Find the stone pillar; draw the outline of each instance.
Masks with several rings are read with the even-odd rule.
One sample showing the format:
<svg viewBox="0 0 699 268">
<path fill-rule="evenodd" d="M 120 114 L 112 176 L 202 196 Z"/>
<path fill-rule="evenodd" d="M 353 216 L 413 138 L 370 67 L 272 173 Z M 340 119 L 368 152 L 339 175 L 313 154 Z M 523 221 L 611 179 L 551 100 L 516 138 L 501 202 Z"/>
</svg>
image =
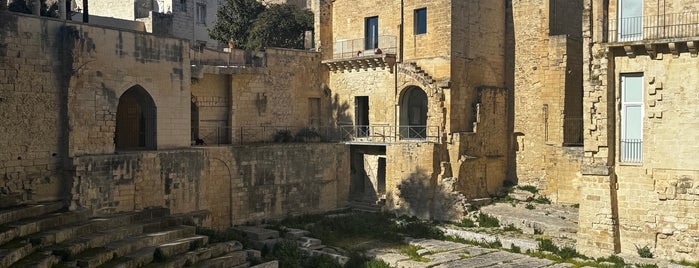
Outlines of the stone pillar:
<svg viewBox="0 0 699 268">
<path fill-rule="evenodd" d="M 66 4 L 66 0 L 59 0 L 58 2 L 59 18 L 63 20 L 66 20 L 67 15 Z"/>
<path fill-rule="evenodd" d="M 41 16 L 41 4 L 40 0 L 32 0 L 31 2 L 31 6 L 32 14 L 37 16 Z"/>
</svg>

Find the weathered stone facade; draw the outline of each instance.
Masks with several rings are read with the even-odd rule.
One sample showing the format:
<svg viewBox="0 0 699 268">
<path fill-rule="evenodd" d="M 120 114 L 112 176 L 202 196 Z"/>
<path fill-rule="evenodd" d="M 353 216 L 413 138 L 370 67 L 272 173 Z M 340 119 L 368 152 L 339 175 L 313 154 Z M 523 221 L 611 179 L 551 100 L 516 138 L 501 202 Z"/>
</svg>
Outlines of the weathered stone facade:
<svg viewBox="0 0 699 268">
<path fill-rule="evenodd" d="M 385 179 L 385 192 L 379 191 L 379 184 L 372 187 L 377 192 L 359 193 L 352 198 L 360 199 L 386 195 L 387 208 L 428 218 L 448 219 L 461 217 L 463 208 L 454 203 L 454 196 L 473 198 L 486 196 L 497 193 L 505 179 L 508 151 L 507 119 L 508 109 L 504 75 L 505 1 L 432 1 L 428 2 L 387 0 L 383 1 L 314 1 L 311 9 L 316 12 L 316 34 L 319 38 L 324 63 L 329 69 L 326 87 L 332 95 L 333 118 L 345 134 L 352 137 L 352 146 L 374 146 L 374 150 L 360 150 L 364 155 L 354 168 L 363 170 L 354 174 L 353 183 L 363 185 L 369 181 L 380 184 Z M 379 171 L 385 178 L 372 178 L 377 172 L 370 167 L 384 167 Z M 367 38 L 376 38 L 376 47 L 367 47 Z M 421 25 L 417 21 L 418 11 L 427 15 Z M 376 156 L 376 151 L 386 153 Z M 385 165 L 375 162 L 385 160 Z M 424 26 L 420 32 L 415 28 Z"/>
<path fill-rule="evenodd" d="M 582 20 L 582 3 L 578 1 L 559 1 L 536 0 L 532 1 L 513 1 L 511 9 L 513 21 L 511 30 L 514 36 L 514 149 L 516 153 L 514 174 L 510 175 L 521 184 L 535 185 L 553 201 L 567 203 L 579 203 L 579 171 L 582 160 L 582 54 L 581 28 Z"/>
<path fill-rule="evenodd" d="M 578 250 L 593 255 L 604 255 L 616 252 L 635 254 L 638 247 L 648 246 L 655 255 L 661 258 L 697 261 L 699 229 L 696 219 L 696 191 L 697 163 L 694 159 L 697 150 L 694 145 L 697 138 L 692 130 L 696 123 L 696 110 L 690 100 L 695 99 L 696 71 L 697 60 L 693 45 L 699 33 L 681 25 L 699 22 L 687 20 L 688 13 L 677 13 L 695 9 L 696 4 L 683 1 L 668 1 L 659 9 L 655 3 L 645 3 L 642 7 L 644 28 L 639 36 L 627 35 L 622 25 L 627 21 L 617 19 L 617 3 L 598 1 L 586 1 L 585 6 L 585 112 L 585 156 L 582 171 L 582 196 Z M 640 100 L 638 118 L 626 110 L 630 91 Z M 657 17 L 679 18 L 659 27 L 652 18 Z M 640 141 L 629 145 L 628 134 L 632 130 L 640 135 Z M 628 122 L 635 118 L 641 127 L 632 129 Z M 639 84 L 632 84 L 627 77 L 633 77 Z M 673 31 L 655 31 L 659 29 L 676 29 Z M 610 21 L 606 24 L 596 24 L 597 21 Z"/>
</svg>

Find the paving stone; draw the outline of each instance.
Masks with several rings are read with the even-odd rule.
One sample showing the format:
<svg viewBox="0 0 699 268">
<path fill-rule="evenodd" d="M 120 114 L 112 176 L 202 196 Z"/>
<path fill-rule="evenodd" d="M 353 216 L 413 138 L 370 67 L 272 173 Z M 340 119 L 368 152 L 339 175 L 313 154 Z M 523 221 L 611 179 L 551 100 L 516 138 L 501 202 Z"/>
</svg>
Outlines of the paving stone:
<svg viewBox="0 0 699 268">
<path fill-rule="evenodd" d="M 559 264 L 554 264 L 550 266 L 547 266 L 547 268 L 567 268 L 574 267 L 574 265 L 570 263 L 557 263 Z"/>
<path fill-rule="evenodd" d="M 260 264 L 250 267 L 251 268 L 278 268 L 279 266 L 279 265 L 278 261 L 271 261 L 269 262 L 268 262 Z"/>
<path fill-rule="evenodd" d="M 495 252 L 481 255 L 471 258 L 463 259 L 451 262 L 436 266 L 434 267 L 472 267 L 474 268 L 479 267 L 491 267 L 491 266 L 503 263 L 510 262 L 517 260 L 523 259 L 527 256 L 521 254 L 517 254 L 501 251 L 497 251 Z"/>
<path fill-rule="evenodd" d="M 413 239 L 408 241 L 409 244 L 421 247 L 425 250 L 429 252 L 438 252 L 456 250 L 463 249 L 468 247 L 468 245 L 448 241 L 444 241 L 431 239 Z"/>
</svg>

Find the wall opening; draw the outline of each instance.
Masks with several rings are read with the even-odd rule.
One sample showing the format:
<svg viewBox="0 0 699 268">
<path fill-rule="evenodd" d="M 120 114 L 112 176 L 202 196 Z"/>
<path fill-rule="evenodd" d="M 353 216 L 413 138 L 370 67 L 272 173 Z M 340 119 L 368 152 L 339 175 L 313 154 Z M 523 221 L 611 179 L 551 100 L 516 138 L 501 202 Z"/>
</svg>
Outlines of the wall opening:
<svg viewBox="0 0 699 268">
<path fill-rule="evenodd" d="M 202 145 L 203 141 L 199 138 L 199 108 L 196 102 L 192 100 L 191 105 L 191 142 L 192 140 L 195 145 Z"/>
<path fill-rule="evenodd" d="M 361 137 L 365 137 L 369 136 L 369 123 L 370 125 L 369 118 L 369 96 L 356 96 L 355 99 L 355 119 L 356 135 L 354 136 Z"/>
<path fill-rule="evenodd" d="M 116 150 L 140 150 L 138 149 L 152 150 L 156 149 L 156 128 L 157 124 L 156 117 L 156 106 L 151 96 L 145 89 L 137 85 L 129 89 L 121 95 L 117 109 L 116 127 L 115 136 L 115 144 Z"/>
<path fill-rule="evenodd" d="M 427 96 L 424 90 L 416 86 L 412 86 L 404 91 L 400 103 L 400 138 L 417 139 L 426 139 L 427 117 Z"/>
</svg>

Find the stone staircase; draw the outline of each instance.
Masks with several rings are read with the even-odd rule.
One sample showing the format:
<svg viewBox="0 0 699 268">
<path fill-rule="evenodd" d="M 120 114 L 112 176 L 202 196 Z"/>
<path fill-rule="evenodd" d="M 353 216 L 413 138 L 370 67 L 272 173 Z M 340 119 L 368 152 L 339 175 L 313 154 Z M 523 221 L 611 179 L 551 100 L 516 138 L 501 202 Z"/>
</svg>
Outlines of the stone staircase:
<svg viewBox="0 0 699 268">
<path fill-rule="evenodd" d="M 406 62 L 402 67 L 403 71 L 408 73 L 415 78 L 420 81 L 426 84 L 432 84 L 436 82 L 436 80 L 428 73 L 419 66 L 418 66 L 416 62 Z"/>
<path fill-rule="evenodd" d="M 199 267 L 250 267 L 250 259 L 257 255 L 243 250 L 242 243 L 235 241 L 209 244 L 209 236 L 196 235 L 196 227 L 189 225 L 194 219 L 204 216 L 204 212 L 171 215 L 169 210 L 164 208 L 151 208 L 136 212 L 120 213 L 102 217 L 91 217 L 91 211 L 67 211 L 61 202 L 30 205 L 25 205 L 0 209 L 0 268 L 11 267 L 153 267 L 181 267 L 195 265 Z"/>
<path fill-rule="evenodd" d="M 374 200 L 376 198 L 369 198 L 363 197 L 365 198 L 359 198 L 352 200 L 348 202 L 348 207 L 353 210 L 357 211 L 368 212 L 381 212 L 383 207 L 385 204 L 385 199 Z"/>
</svg>

